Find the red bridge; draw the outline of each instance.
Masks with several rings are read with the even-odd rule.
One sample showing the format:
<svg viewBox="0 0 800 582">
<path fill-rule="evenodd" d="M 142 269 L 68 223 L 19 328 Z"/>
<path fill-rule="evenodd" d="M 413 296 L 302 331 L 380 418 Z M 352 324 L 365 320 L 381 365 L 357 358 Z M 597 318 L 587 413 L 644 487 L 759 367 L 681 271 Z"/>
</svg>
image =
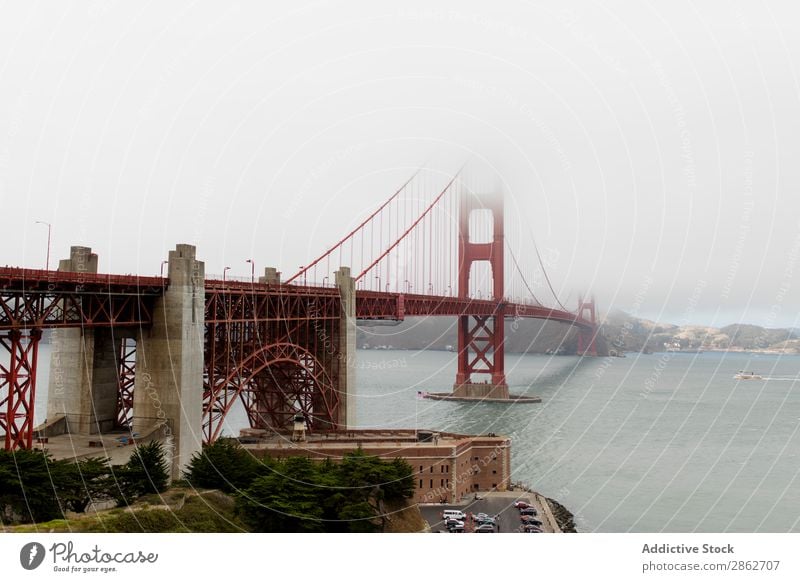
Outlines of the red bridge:
<svg viewBox="0 0 800 582">
<path fill-rule="evenodd" d="M 537 299 L 529 282 L 537 273 L 553 292 L 541 261 L 518 261 L 505 239 L 502 197 L 482 193 L 459 175 L 450 177 L 438 192 L 428 193 L 418 185 L 419 171 L 353 230 L 307 266 L 283 281 L 275 268 L 266 268 L 263 277 L 244 282 L 205 277 L 204 264 L 196 259 L 194 246 L 180 245 L 170 253 L 168 277 L 97 275 L 97 257 L 86 247 L 74 247 L 57 271 L 0 268 L 0 343 L 7 357 L 0 356 L 0 429 L 6 449 L 33 447 L 33 439 L 63 432 L 88 435 L 124 428 L 140 435 L 157 429 L 174 440 L 173 471 L 175 475 L 201 443 L 216 440 L 237 398 L 244 405 L 251 427 L 285 431 L 297 415 L 302 415 L 311 431 L 339 430 L 353 424 L 353 360 L 357 320 L 399 320 L 415 316 L 449 316 L 458 320 L 458 364 L 453 394 L 469 397 L 509 398 L 504 365 L 504 321 L 509 318 L 533 318 L 561 322 L 577 328 L 579 354 L 597 355 L 594 301 L 580 301 L 574 313 L 561 306 L 549 308 Z M 34 430 L 34 409 L 38 345 L 44 329 L 54 329 L 46 423 Z M 505 259 L 507 252 L 514 267 L 506 278 Z"/>
</svg>

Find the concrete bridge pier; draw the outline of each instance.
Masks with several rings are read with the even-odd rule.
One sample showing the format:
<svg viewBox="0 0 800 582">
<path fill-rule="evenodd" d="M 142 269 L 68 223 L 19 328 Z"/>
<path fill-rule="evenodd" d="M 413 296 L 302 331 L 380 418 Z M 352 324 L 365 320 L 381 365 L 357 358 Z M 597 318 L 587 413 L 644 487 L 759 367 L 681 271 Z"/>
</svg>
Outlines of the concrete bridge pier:
<svg viewBox="0 0 800 582">
<path fill-rule="evenodd" d="M 53 436 L 65 433 L 88 435 L 113 430 L 116 420 L 118 390 L 116 352 L 116 338 L 112 329 L 54 329 L 51 338 L 52 352 L 47 405 L 48 435 Z M 70 250 L 70 258 L 59 262 L 59 272 L 97 273 L 98 258 L 89 247 L 73 246 Z"/>
<path fill-rule="evenodd" d="M 171 478 L 179 478 L 194 453 L 200 451 L 202 443 L 203 409 L 204 308 L 205 304 L 204 263 L 196 259 L 196 250 L 193 245 L 179 244 L 169 255 L 168 267 L 169 285 L 165 293 L 155 304 L 152 328 L 142 330 L 137 348 L 134 396 L 134 432 L 144 435 L 157 431 L 156 436 L 164 439 L 171 461 Z"/>
<path fill-rule="evenodd" d="M 339 289 L 341 300 L 341 313 L 338 354 L 340 359 L 338 385 L 340 391 L 339 398 L 339 421 L 340 429 L 355 428 L 355 417 L 356 355 L 356 301 L 355 280 L 351 275 L 349 267 L 341 267 L 335 274 L 335 284 Z"/>
</svg>

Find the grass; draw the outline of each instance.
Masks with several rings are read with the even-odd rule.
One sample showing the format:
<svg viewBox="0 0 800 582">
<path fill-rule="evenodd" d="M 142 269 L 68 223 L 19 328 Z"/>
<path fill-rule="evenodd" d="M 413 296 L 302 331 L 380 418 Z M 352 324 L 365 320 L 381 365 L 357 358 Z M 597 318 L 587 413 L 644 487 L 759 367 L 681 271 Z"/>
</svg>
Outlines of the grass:
<svg viewBox="0 0 800 582">
<path fill-rule="evenodd" d="M 58 533 L 63 532 L 140 533 L 230 533 L 247 531 L 246 526 L 236 517 L 234 499 L 218 491 L 201 491 L 197 492 L 183 488 L 172 488 L 160 495 L 147 495 L 128 508 L 116 508 L 70 519 L 61 519 L 35 524 L 28 524 L 7 528 L 8 531 L 21 533 L 48 532 Z"/>
<path fill-rule="evenodd" d="M 236 515 L 234 498 L 217 490 L 196 490 L 186 487 L 173 487 L 161 494 L 146 495 L 128 508 L 116 508 L 78 516 L 70 519 L 59 519 L 46 522 L 6 527 L 6 531 L 20 533 L 234 533 L 247 532 L 248 528 Z M 385 510 L 391 515 L 386 524 L 386 532 L 391 533 L 414 532 L 424 531 L 426 525 L 416 505 L 398 502 L 386 504 Z"/>
</svg>

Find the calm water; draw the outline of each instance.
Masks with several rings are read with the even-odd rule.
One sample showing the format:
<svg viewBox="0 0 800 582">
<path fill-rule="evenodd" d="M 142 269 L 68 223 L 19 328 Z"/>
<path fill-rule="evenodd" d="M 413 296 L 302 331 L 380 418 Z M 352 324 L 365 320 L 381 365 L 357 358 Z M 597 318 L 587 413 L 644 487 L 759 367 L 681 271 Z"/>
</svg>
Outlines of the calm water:
<svg viewBox="0 0 800 582">
<path fill-rule="evenodd" d="M 580 531 L 624 532 L 629 531 L 800 531 L 800 445 L 800 356 L 759 356 L 748 354 L 658 354 L 618 359 L 510 355 L 507 359 L 508 379 L 513 392 L 541 395 L 543 404 L 521 405 L 455 403 L 415 399 L 416 391 L 449 391 L 454 377 L 455 354 L 440 352 L 396 352 L 360 351 L 358 422 L 362 427 L 419 427 L 473 433 L 493 432 L 513 436 L 513 478 L 561 501 L 575 513 Z M 752 369 L 775 380 L 735 382 L 732 377 L 739 369 Z"/>
<path fill-rule="evenodd" d="M 541 395 L 543 403 L 522 405 L 455 403 L 417 399 L 417 391 L 450 391 L 455 372 L 455 354 L 443 352 L 358 351 L 357 423 L 361 427 L 427 428 L 468 433 L 492 432 L 513 436 L 513 478 L 563 502 L 575 515 L 580 531 L 624 532 L 628 531 L 779 532 L 800 530 L 800 356 L 759 356 L 748 354 L 658 354 L 618 359 L 507 355 L 507 373 L 512 392 Z M 44 418 L 49 346 L 43 347 L 36 420 Z M 755 370 L 771 380 L 735 382 L 732 377 L 740 369 Z M 226 432 L 234 434 L 247 422 L 240 409 L 229 415 Z"/>
</svg>

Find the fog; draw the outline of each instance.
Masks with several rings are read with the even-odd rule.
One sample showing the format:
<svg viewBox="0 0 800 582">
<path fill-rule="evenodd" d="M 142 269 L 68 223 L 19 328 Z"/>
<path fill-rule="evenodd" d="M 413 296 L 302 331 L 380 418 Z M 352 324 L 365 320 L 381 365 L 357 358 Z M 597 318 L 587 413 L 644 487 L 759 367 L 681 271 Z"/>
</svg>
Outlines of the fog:
<svg viewBox="0 0 800 582">
<path fill-rule="evenodd" d="M 0 264 L 44 267 L 47 231 L 37 220 L 53 223 L 52 265 L 74 244 L 90 245 L 99 255 L 102 272 L 157 274 L 167 251 L 179 242 L 195 243 L 209 273 L 250 274 L 249 260 L 290 273 L 314 258 L 384 200 L 421 164 L 447 175 L 467 160 L 494 175 L 505 191 L 509 235 L 525 249 L 531 236 L 548 259 L 548 272 L 559 296 L 574 304 L 578 294 L 594 293 L 602 313 L 614 308 L 661 321 L 723 325 L 739 321 L 770 326 L 797 326 L 800 241 L 800 105 L 798 11 L 793 3 L 711 2 L 584 2 L 567 9 L 559 2 L 444 2 L 432 10 L 426 2 L 98 3 L 3 4 L 0 22 L 0 190 L 5 238 Z"/>
</svg>

